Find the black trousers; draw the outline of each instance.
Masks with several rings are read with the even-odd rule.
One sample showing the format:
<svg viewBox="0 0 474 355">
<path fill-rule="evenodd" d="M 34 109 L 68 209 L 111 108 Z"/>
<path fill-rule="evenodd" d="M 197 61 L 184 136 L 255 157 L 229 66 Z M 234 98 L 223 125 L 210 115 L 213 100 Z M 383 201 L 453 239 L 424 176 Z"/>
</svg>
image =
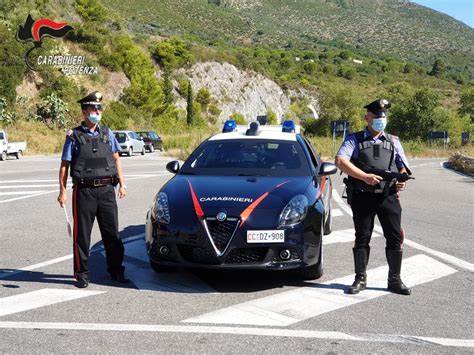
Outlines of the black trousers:
<svg viewBox="0 0 474 355">
<path fill-rule="evenodd" d="M 398 197 L 398 193 L 394 193 L 388 196 L 384 196 L 384 193 L 380 194 L 364 192 L 355 192 L 352 196 L 351 207 L 352 208 L 356 239 L 355 240 L 354 249 L 368 249 L 374 226 L 375 215 L 377 216 L 382 227 L 384 236 L 386 240 L 386 248 L 389 250 L 400 250 L 403 243 L 403 232 L 401 226 L 401 215 L 402 209 Z"/>
<path fill-rule="evenodd" d="M 96 187 L 81 186 L 77 184 L 73 186 L 73 211 L 74 221 L 73 240 L 74 274 L 77 279 L 81 278 L 88 279 L 89 268 L 88 267 L 88 262 L 92 228 L 96 216 L 99 227 L 106 254 L 107 268 L 108 272 L 112 275 L 122 274 L 124 270 L 122 264 L 124 256 L 124 246 L 119 236 L 118 227 L 118 210 L 116 202 L 115 191 L 112 185 Z"/>
</svg>

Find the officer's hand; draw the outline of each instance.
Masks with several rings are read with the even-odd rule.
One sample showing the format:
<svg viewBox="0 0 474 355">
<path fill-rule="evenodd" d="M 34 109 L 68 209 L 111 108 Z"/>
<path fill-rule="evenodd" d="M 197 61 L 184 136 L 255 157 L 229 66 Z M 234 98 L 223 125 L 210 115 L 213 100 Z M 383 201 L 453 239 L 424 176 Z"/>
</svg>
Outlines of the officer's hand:
<svg viewBox="0 0 474 355">
<path fill-rule="evenodd" d="M 397 191 L 404 191 L 406 187 L 407 183 L 406 185 L 406 182 L 401 182 L 397 181 L 396 184 Z"/>
<path fill-rule="evenodd" d="M 383 178 L 377 175 L 373 174 L 366 174 L 365 179 L 364 177 L 364 182 L 368 184 L 369 185 L 373 186 L 377 184 L 383 180 Z"/>
<path fill-rule="evenodd" d="M 59 195 L 58 196 L 57 200 L 63 209 L 66 204 L 67 197 L 67 193 L 64 189 L 64 191 L 60 191 Z"/>
<path fill-rule="evenodd" d="M 127 193 L 127 191 L 125 187 L 124 186 L 120 186 L 118 192 L 118 197 L 121 199 L 125 197 Z"/>
</svg>

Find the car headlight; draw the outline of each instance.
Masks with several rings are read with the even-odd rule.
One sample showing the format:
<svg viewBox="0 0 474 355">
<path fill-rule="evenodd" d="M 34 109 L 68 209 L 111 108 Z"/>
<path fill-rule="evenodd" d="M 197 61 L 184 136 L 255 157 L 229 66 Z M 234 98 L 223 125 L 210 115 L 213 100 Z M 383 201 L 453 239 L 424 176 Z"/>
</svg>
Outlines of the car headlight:
<svg viewBox="0 0 474 355">
<path fill-rule="evenodd" d="M 302 195 L 298 195 L 293 197 L 285 207 L 280 215 L 279 226 L 290 226 L 298 223 L 302 221 L 306 216 L 308 208 L 308 200 L 306 196 Z"/>
<path fill-rule="evenodd" d="M 167 194 L 163 192 L 160 192 L 160 193 L 156 195 L 153 207 L 152 208 L 152 217 L 159 222 L 165 224 L 169 224 L 170 222 L 170 216 L 168 200 Z"/>
</svg>

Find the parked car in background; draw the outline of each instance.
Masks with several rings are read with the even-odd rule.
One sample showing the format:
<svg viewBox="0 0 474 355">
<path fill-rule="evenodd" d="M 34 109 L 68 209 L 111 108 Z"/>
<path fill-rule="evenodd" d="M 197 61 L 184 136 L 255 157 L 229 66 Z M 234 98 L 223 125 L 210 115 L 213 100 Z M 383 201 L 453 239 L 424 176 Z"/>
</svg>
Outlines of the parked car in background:
<svg viewBox="0 0 474 355">
<path fill-rule="evenodd" d="M 146 149 L 150 152 L 154 152 L 152 151 L 157 150 L 163 151 L 162 141 L 158 134 L 156 132 L 152 131 L 141 131 L 137 132 L 140 137 L 142 137 L 145 144 Z"/>
<path fill-rule="evenodd" d="M 139 152 L 144 155 L 146 151 L 145 144 L 140 136 L 136 132 L 132 131 L 113 131 L 114 134 L 121 148 L 120 155 L 125 154 L 130 156 L 134 153 Z"/>
<path fill-rule="evenodd" d="M 27 144 L 26 142 L 9 142 L 8 137 L 5 131 L 0 130 L 0 160 L 2 161 L 6 160 L 8 155 L 12 155 L 19 159 L 22 155 L 25 150 L 26 150 Z"/>
</svg>

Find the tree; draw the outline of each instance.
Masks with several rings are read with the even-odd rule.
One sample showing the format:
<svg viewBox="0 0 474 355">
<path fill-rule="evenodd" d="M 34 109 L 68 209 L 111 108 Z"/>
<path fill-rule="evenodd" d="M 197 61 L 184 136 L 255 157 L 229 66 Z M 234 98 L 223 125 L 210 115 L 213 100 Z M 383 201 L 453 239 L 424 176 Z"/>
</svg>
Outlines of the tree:
<svg viewBox="0 0 474 355">
<path fill-rule="evenodd" d="M 58 97 L 56 93 L 53 92 L 42 99 L 41 103 L 37 107 L 37 114 L 39 119 L 51 127 L 55 125 L 60 128 L 66 127 L 69 121 L 65 114 L 69 112 L 67 103 L 66 103 Z"/>
<path fill-rule="evenodd" d="M 278 124 L 278 119 L 277 115 L 271 108 L 267 108 L 267 124 L 270 125 L 274 125 Z"/>
<path fill-rule="evenodd" d="M 152 48 L 151 51 L 153 57 L 160 66 L 167 69 L 172 70 L 194 62 L 194 57 L 187 47 L 183 40 L 177 37 L 169 37 L 171 38 L 162 41 Z"/>
<path fill-rule="evenodd" d="M 445 76 L 446 72 L 446 66 L 445 62 L 441 59 L 436 59 L 433 65 L 432 69 L 429 74 L 435 76 L 439 78 L 443 78 Z"/>
<path fill-rule="evenodd" d="M 209 104 L 211 101 L 212 97 L 210 91 L 205 87 L 201 87 L 203 88 L 199 89 L 196 95 L 196 101 L 202 105 L 203 110 L 207 111 L 207 108 Z"/>
<path fill-rule="evenodd" d="M 193 95 L 192 87 L 190 83 L 191 82 L 188 82 L 187 93 L 187 114 L 186 119 L 187 117 L 187 124 L 188 126 L 192 126 L 194 122 L 194 118 Z"/>
<path fill-rule="evenodd" d="M 174 89 L 173 84 L 170 78 L 170 71 L 166 68 L 163 73 L 163 86 L 164 102 L 166 105 L 170 105 L 174 103 L 174 99 L 173 90 Z"/>
<path fill-rule="evenodd" d="M 125 103 L 155 114 L 160 114 L 165 108 L 163 89 L 154 75 L 145 71 L 146 72 L 138 72 L 132 77 L 130 86 L 125 89 L 122 100 Z"/>
<path fill-rule="evenodd" d="M 422 88 L 404 100 L 400 101 L 394 108 L 390 110 L 389 117 L 389 125 L 388 130 L 396 133 L 407 139 L 415 139 L 420 138 L 425 139 L 429 131 L 438 130 L 441 124 L 439 115 L 435 112 L 439 105 L 439 99 L 438 94 L 429 88 Z"/>
<path fill-rule="evenodd" d="M 462 115 L 466 115 L 470 117 L 471 124 L 474 124 L 474 87 L 470 87 L 462 91 L 460 99 L 460 104 L 459 113 Z"/>
</svg>

